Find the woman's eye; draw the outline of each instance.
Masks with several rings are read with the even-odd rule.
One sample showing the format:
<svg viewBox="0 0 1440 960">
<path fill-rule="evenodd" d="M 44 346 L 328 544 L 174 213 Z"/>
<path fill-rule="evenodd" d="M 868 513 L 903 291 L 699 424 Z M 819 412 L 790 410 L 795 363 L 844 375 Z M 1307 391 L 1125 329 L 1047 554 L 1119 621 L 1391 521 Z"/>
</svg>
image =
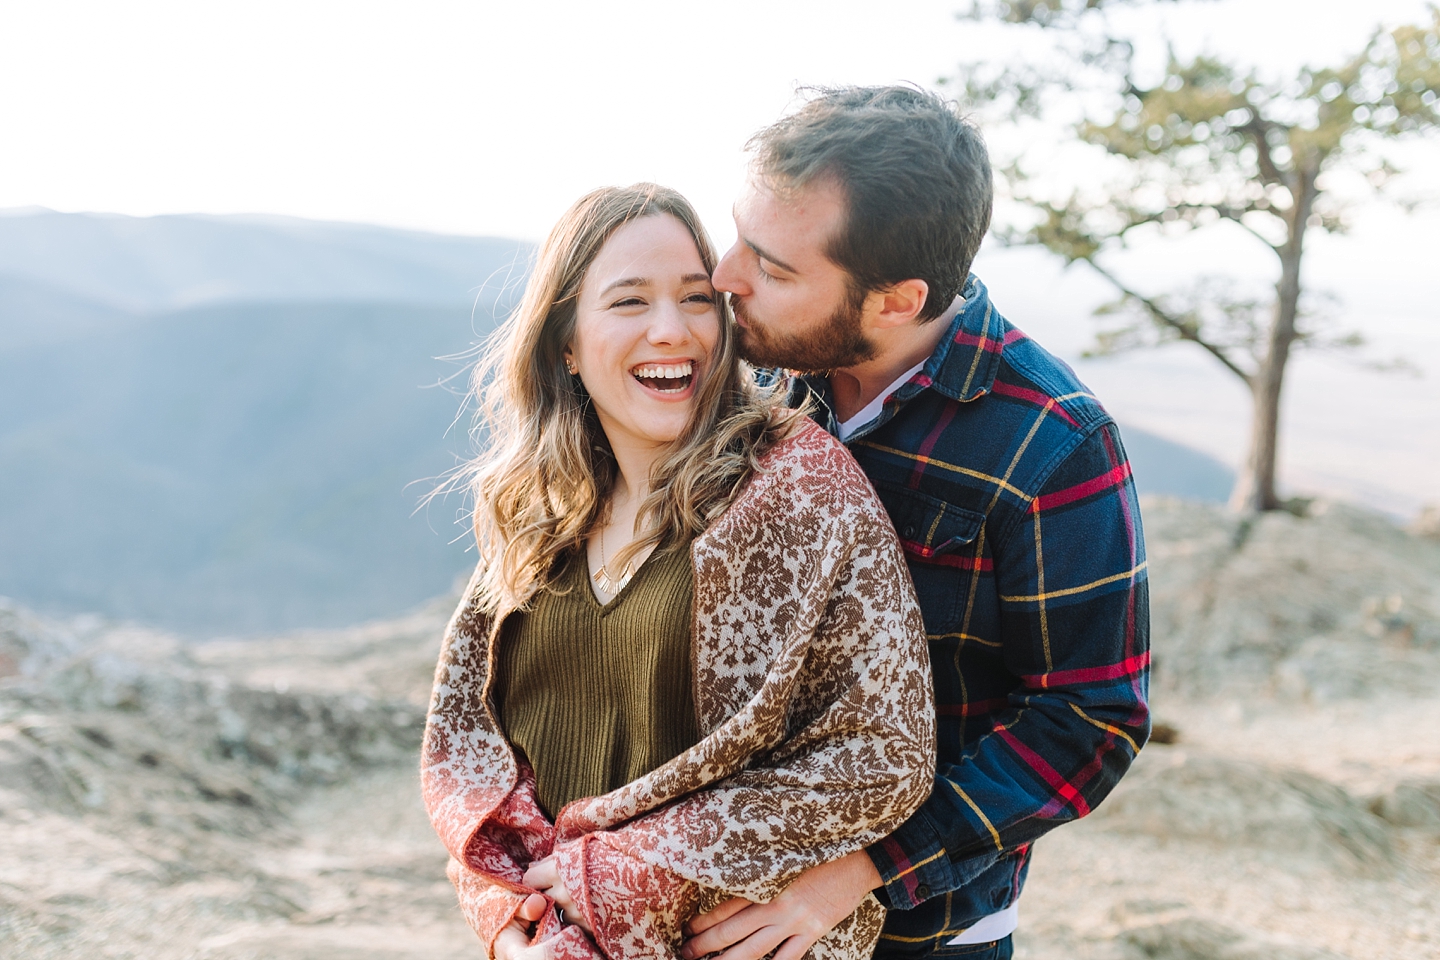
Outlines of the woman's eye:
<svg viewBox="0 0 1440 960">
<path fill-rule="evenodd" d="M 622 307 L 643 305 L 644 301 L 637 297 L 627 297 L 613 303 L 611 307 Z"/>
<path fill-rule="evenodd" d="M 685 302 L 696 302 L 710 304 L 716 303 L 714 295 L 706 293 L 695 293 L 685 297 Z"/>
</svg>

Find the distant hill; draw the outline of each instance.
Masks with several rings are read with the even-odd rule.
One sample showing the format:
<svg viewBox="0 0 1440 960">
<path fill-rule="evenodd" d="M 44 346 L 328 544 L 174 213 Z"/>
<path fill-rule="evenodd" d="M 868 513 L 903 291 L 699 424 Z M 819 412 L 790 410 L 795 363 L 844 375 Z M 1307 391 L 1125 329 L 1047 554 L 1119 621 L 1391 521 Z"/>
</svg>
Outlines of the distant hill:
<svg viewBox="0 0 1440 960">
<path fill-rule="evenodd" d="M 492 328 L 505 279 L 516 289 L 530 250 L 514 241 L 434 236 L 350 225 L 218 217 L 131 218 L 42 213 L 0 216 L 0 593 L 52 614 L 85 611 L 149 623 L 196 636 L 344 625 L 399 613 L 447 590 L 471 563 L 457 497 L 412 516 L 419 499 L 468 449 L 465 418 L 454 424 L 465 384 L 461 362 L 434 359 L 463 353 Z M 1127 428 L 1124 433 L 1141 491 L 1221 501 L 1231 482 L 1227 469 L 1197 451 Z"/>
<path fill-rule="evenodd" d="M 52 612 L 93 611 L 199 635 L 347 624 L 397 613 L 448 589 L 468 564 L 462 527 L 454 526 L 458 498 L 412 517 L 419 498 L 468 450 L 467 419 L 454 425 L 464 388 L 463 363 L 434 359 L 464 353 L 492 328 L 506 276 L 523 275 L 530 249 L 514 241 L 436 236 L 350 225 L 222 217 L 138 218 L 42 213 L 0 216 L 0 593 Z"/>
<path fill-rule="evenodd" d="M 280 217 L 176 215 L 141 218 L 104 214 L 69 214 L 40 210 L 0 214 L 0 277 L 19 278 L 61 290 L 70 295 L 127 312 L 146 313 L 224 301 L 379 301 L 442 304 L 468 303 L 512 272 L 523 276 L 529 247 L 509 239 L 445 236 L 354 224 L 327 223 Z"/>
<path fill-rule="evenodd" d="M 135 315 L 124 309 L 86 298 L 68 290 L 26 277 L 0 274 L 0 353 L 40 344 L 57 344 L 100 332 L 117 329 L 135 319 Z"/>
<path fill-rule="evenodd" d="M 0 353 L 0 543 L 0 592 L 52 609 L 89 610 L 193 632 L 249 632 L 301 625 L 338 625 L 397 612 L 447 589 L 468 560 L 447 541 L 465 532 L 451 524 L 458 501 L 411 518 L 419 496 L 467 449 L 463 422 L 445 438 L 461 399 L 435 383 L 461 368 L 431 360 L 469 345 L 469 319 L 463 307 L 326 303 L 220 305 L 179 312 L 72 343 Z"/>
<path fill-rule="evenodd" d="M 1221 503 L 1227 501 L 1235 480 L 1234 471 L 1218 460 L 1198 450 L 1131 426 L 1121 425 L 1122 438 L 1131 463 L 1137 489 L 1141 495 L 1167 496 L 1189 500 Z"/>
</svg>

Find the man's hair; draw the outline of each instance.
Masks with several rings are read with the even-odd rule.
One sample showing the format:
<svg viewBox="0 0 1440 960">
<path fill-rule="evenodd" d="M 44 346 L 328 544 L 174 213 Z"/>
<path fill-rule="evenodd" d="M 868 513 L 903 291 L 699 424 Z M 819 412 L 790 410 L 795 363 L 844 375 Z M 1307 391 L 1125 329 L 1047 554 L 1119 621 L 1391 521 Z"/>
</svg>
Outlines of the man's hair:
<svg viewBox="0 0 1440 960">
<path fill-rule="evenodd" d="M 935 94 L 908 86 L 853 87 L 815 88 L 814 95 L 800 110 L 754 135 L 746 146 L 754 153 L 755 170 L 771 188 L 784 195 L 830 177 L 845 191 L 848 208 L 846 222 L 825 250 L 828 257 L 850 274 L 852 286 L 867 293 L 911 278 L 925 281 L 930 289 L 919 319 L 926 322 L 942 315 L 961 290 L 990 221 L 993 191 L 989 158 L 979 130 L 959 114 L 956 105 Z"/>
</svg>

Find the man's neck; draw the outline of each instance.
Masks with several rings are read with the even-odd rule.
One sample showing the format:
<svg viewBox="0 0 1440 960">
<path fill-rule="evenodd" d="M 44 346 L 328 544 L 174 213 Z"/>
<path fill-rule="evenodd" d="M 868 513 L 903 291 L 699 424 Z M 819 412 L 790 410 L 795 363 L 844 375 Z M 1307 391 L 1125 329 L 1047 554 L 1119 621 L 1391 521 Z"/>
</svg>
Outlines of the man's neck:
<svg viewBox="0 0 1440 960">
<path fill-rule="evenodd" d="M 957 312 L 964 304 L 958 296 L 943 315 L 923 324 L 916 322 L 896 330 L 888 331 L 876 357 L 852 366 L 831 371 L 830 380 L 833 393 L 835 414 L 841 422 L 849 420 L 875 399 L 902 374 L 931 356 L 943 338 Z"/>
</svg>

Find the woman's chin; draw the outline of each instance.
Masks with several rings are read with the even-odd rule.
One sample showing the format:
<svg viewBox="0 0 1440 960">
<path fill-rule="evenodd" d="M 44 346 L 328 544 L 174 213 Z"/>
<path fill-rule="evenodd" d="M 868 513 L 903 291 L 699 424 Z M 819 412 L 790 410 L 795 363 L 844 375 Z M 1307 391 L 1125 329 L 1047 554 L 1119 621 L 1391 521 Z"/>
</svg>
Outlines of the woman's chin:
<svg viewBox="0 0 1440 960">
<path fill-rule="evenodd" d="M 613 446 L 626 443 L 649 447 L 662 446 L 672 443 L 682 435 L 689 422 L 691 405 L 680 406 L 668 405 L 658 409 L 642 400 L 615 414 L 602 409 L 597 409 L 602 427 Z"/>
<path fill-rule="evenodd" d="M 667 445 L 675 442 L 682 434 L 689 418 L 687 416 L 678 422 L 672 418 L 666 418 L 662 421 L 645 424 L 640 424 L 638 432 L 651 442 L 660 445 Z"/>
</svg>

